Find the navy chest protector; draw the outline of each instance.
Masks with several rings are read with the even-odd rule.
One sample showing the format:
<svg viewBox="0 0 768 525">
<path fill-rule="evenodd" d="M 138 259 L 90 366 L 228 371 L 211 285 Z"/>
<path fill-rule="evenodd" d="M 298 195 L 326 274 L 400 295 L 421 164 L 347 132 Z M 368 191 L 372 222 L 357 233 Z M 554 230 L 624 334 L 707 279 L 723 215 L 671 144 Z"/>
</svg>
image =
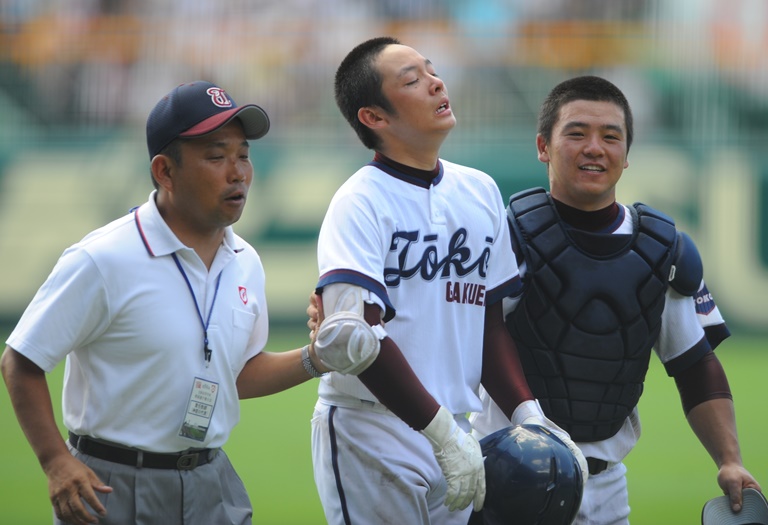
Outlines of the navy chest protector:
<svg viewBox="0 0 768 525">
<path fill-rule="evenodd" d="M 639 203 L 629 207 L 634 219 L 633 234 L 595 234 L 567 229 L 561 221 L 547 192 L 540 187 L 513 195 L 507 210 L 512 234 L 527 264 L 522 298 L 515 310 L 506 317 L 506 324 L 517 345 L 529 385 L 548 417 L 568 432 L 573 440 L 583 442 L 599 441 L 615 435 L 638 402 L 641 395 L 652 348 L 658 338 L 668 284 L 684 295 L 692 295 L 698 290 L 703 271 L 696 247 L 687 235 L 677 232 L 673 220 L 658 211 Z"/>
</svg>

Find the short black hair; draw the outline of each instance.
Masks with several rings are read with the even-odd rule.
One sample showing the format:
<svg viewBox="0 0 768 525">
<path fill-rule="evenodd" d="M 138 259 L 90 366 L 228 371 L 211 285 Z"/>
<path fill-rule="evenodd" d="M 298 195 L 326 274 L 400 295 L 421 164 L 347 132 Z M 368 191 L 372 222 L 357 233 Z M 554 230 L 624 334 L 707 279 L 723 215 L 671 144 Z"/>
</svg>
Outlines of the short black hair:
<svg viewBox="0 0 768 525">
<path fill-rule="evenodd" d="M 564 81 L 555 86 L 547 96 L 542 105 L 539 113 L 537 133 L 544 137 L 546 143 L 550 141 L 553 129 L 563 105 L 573 101 L 580 100 L 611 102 L 622 108 L 624 114 L 627 137 L 627 152 L 631 146 L 633 139 L 633 118 L 630 106 L 623 92 L 611 82 L 601 77 L 587 75 L 572 78 Z"/>
<path fill-rule="evenodd" d="M 357 115 L 360 108 L 373 106 L 377 106 L 388 112 L 394 112 L 394 108 L 382 92 L 382 81 L 381 74 L 374 65 L 375 60 L 386 46 L 401 44 L 396 38 L 384 36 L 370 39 L 356 46 L 342 61 L 335 74 L 335 100 L 342 114 L 354 130 L 363 144 L 369 149 L 376 149 L 380 143 L 379 137 L 369 128 L 360 122 Z"/>
</svg>

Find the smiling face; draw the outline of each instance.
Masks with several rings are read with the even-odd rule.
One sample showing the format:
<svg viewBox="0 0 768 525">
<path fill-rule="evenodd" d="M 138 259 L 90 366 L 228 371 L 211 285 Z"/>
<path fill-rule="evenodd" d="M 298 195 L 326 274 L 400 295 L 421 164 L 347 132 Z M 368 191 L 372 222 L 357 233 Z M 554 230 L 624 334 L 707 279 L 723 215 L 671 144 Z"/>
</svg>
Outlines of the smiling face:
<svg viewBox="0 0 768 525">
<path fill-rule="evenodd" d="M 624 112 L 620 106 L 611 102 L 583 100 L 574 100 L 563 105 L 552 131 L 551 139 L 548 143 L 541 134 L 537 136 L 538 159 L 548 165 L 548 174 L 551 194 L 556 199 L 568 205 L 587 211 L 594 211 L 610 205 L 615 201 L 615 187 L 628 163 L 627 156 L 628 152 Z"/>
<path fill-rule="evenodd" d="M 249 145 L 239 121 L 236 119 L 213 133 L 201 137 L 183 140 L 180 145 L 180 164 L 168 157 L 159 155 L 153 159 L 153 172 L 160 187 L 157 203 L 162 215 L 171 228 L 182 241 L 198 238 L 221 237 L 226 227 L 236 222 L 242 214 L 253 175 L 253 169 L 249 155 Z"/>
<path fill-rule="evenodd" d="M 382 78 L 382 93 L 392 106 L 392 112 L 376 107 L 361 108 L 358 114 L 360 120 L 376 131 L 382 139 L 381 151 L 386 155 L 395 158 L 402 154 L 413 156 L 419 151 L 428 153 L 436 158 L 440 146 L 456 123 L 444 83 L 437 75 L 434 67 L 430 61 L 410 47 L 398 44 L 385 47 L 374 62 Z"/>
</svg>

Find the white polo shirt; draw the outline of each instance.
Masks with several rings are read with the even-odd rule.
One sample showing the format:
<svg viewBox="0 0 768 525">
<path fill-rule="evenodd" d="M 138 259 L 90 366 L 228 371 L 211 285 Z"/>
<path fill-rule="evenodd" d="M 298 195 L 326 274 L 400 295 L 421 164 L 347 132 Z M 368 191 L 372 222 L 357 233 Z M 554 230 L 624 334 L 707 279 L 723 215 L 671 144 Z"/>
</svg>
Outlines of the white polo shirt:
<svg viewBox="0 0 768 525">
<path fill-rule="evenodd" d="M 209 272 L 195 252 L 182 244 L 159 215 L 153 191 L 147 203 L 90 234 L 65 251 L 10 335 L 6 343 L 49 373 L 66 357 L 63 397 L 63 422 L 70 431 L 156 452 L 176 452 L 192 447 L 222 447 L 239 419 L 239 403 L 235 382 L 246 361 L 261 352 L 269 335 L 264 270 L 257 252 L 229 228 Z M 179 435 L 196 378 L 216 384 L 217 393 L 208 430 L 203 442 Z M 212 357 L 207 367 L 204 357 L 204 323 L 209 317 L 207 334 Z"/>
</svg>

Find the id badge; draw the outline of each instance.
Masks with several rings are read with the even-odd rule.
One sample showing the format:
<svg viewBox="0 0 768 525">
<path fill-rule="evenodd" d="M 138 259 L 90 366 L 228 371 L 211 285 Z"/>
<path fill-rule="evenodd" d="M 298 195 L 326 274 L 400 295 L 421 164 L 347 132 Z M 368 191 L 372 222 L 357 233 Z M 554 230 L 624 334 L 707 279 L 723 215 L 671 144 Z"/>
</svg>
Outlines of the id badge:
<svg viewBox="0 0 768 525">
<path fill-rule="evenodd" d="M 205 438 L 210 425 L 218 394 L 218 384 L 201 378 L 195 377 L 185 416 L 179 434 L 180 436 L 202 442 Z"/>
</svg>

